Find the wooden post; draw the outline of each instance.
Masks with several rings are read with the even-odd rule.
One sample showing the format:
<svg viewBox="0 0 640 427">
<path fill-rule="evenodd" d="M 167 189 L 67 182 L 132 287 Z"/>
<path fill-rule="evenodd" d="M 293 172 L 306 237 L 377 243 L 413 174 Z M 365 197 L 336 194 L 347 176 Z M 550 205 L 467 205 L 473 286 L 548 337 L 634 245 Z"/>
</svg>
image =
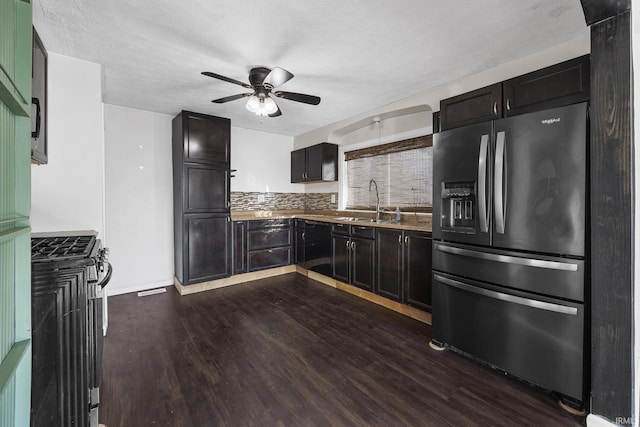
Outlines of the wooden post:
<svg viewBox="0 0 640 427">
<path fill-rule="evenodd" d="M 630 0 L 581 0 L 587 22 L 591 27 L 591 108 L 590 112 L 591 238 L 591 412 L 619 424 L 631 424 L 633 391 L 633 267 L 634 214 L 633 201 L 635 192 L 633 171 L 631 31 Z"/>
</svg>

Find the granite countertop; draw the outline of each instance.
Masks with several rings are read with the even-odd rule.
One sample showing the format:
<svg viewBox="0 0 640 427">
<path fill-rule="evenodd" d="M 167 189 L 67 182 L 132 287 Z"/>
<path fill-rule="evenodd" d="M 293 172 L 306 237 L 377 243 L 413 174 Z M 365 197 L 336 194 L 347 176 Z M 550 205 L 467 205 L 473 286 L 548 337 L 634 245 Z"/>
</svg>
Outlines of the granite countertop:
<svg viewBox="0 0 640 427">
<path fill-rule="evenodd" d="M 297 218 L 347 224 L 376 227 L 428 232 L 432 232 L 432 218 L 431 214 L 419 214 L 411 213 L 401 214 L 401 223 L 387 222 L 395 214 L 385 212 L 382 216 L 383 222 L 378 223 L 361 221 L 346 220 L 343 218 L 365 218 L 372 219 L 376 216 L 372 213 L 348 211 L 330 210 L 253 210 L 247 211 L 231 211 L 231 217 L 233 221 Z"/>
</svg>

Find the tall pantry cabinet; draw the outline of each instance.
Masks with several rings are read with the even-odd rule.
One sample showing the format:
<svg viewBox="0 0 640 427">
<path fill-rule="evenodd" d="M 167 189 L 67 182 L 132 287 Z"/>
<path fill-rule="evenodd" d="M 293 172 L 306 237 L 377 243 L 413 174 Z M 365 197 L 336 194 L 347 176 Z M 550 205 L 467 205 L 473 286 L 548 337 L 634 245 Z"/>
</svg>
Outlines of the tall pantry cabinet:
<svg viewBox="0 0 640 427">
<path fill-rule="evenodd" d="M 182 111 L 172 121 L 174 219 L 175 276 L 183 286 L 226 277 L 231 274 L 232 225 L 230 215 L 230 120 L 187 111 Z"/>
</svg>

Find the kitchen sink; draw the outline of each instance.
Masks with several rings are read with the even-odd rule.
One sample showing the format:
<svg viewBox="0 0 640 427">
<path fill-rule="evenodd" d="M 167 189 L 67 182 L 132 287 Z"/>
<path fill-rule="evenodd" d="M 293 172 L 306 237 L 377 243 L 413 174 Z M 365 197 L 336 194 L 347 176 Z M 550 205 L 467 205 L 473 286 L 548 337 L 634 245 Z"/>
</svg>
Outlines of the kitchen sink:
<svg viewBox="0 0 640 427">
<path fill-rule="evenodd" d="M 376 222 L 376 220 L 371 218 L 351 217 L 336 217 L 337 220 L 353 222 L 375 223 L 384 224 L 392 224 L 397 222 L 393 220 L 380 220 Z"/>
</svg>

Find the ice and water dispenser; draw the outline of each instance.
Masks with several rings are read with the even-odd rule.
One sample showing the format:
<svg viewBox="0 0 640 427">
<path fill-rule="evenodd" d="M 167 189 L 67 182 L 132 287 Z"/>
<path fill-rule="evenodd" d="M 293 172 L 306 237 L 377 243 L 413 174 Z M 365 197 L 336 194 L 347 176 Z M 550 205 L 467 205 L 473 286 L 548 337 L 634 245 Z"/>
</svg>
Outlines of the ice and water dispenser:
<svg viewBox="0 0 640 427">
<path fill-rule="evenodd" d="M 476 207 L 476 199 L 475 182 L 442 182 L 441 195 L 442 200 L 441 209 L 441 228 L 444 230 L 466 233 L 474 233 L 476 230 L 475 211 Z"/>
</svg>

